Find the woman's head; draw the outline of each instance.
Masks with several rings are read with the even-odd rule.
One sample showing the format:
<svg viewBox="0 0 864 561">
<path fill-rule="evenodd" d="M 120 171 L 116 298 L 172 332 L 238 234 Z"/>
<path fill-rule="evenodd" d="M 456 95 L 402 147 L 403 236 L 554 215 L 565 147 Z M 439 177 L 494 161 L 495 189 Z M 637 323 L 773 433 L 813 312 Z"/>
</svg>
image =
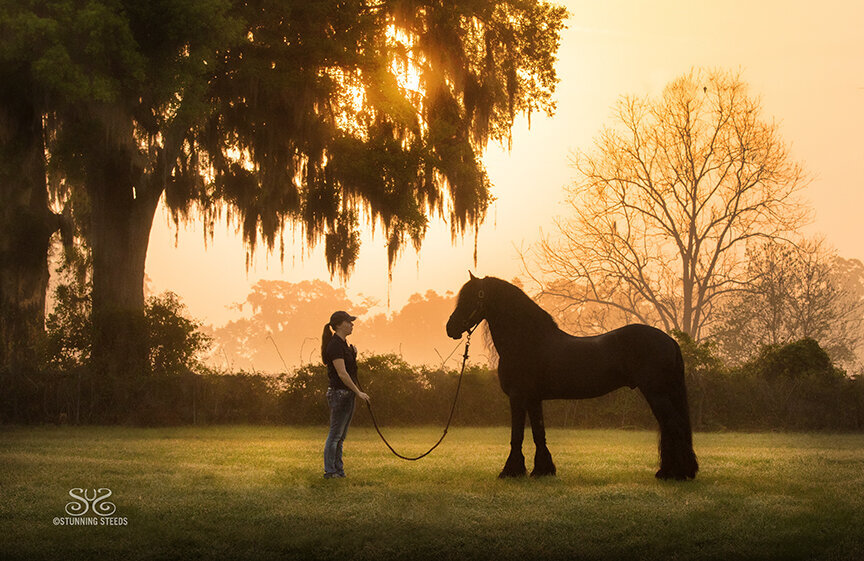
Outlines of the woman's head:
<svg viewBox="0 0 864 561">
<path fill-rule="evenodd" d="M 336 311 L 331 315 L 330 320 L 324 327 L 322 335 L 321 350 L 322 361 L 326 363 L 326 352 L 327 346 L 333 335 L 337 333 L 344 338 L 353 332 L 353 321 L 357 319 L 356 317 L 351 315 L 344 311 Z"/>
<path fill-rule="evenodd" d="M 357 319 L 356 316 L 353 316 L 344 311 L 337 311 L 332 314 L 328 325 L 333 329 L 334 333 L 338 333 L 343 336 L 349 335 L 353 330 L 353 321 Z"/>
</svg>

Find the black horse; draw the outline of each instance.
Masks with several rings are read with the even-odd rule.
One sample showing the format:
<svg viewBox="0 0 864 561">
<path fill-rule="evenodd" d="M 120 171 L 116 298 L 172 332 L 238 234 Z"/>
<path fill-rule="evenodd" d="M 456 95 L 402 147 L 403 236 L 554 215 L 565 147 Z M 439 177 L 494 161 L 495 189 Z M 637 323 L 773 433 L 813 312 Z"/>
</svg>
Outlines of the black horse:
<svg viewBox="0 0 864 561">
<path fill-rule="evenodd" d="M 499 477 L 520 476 L 526 473 L 525 461 L 522 451 L 526 412 L 530 419 L 536 451 L 532 476 L 555 475 L 556 469 L 546 443 L 541 400 L 554 399 L 580 399 L 597 397 L 622 387 L 639 388 L 660 425 L 660 468 L 656 473 L 657 478 L 682 480 L 695 477 L 698 467 L 693 448 L 682 356 L 678 343 L 662 331 L 644 324 L 632 324 L 594 337 L 575 337 L 559 329 L 553 318 L 516 286 L 495 277 L 476 278 L 469 271 L 470 279 L 460 290 L 456 306 L 447 323 L 447 334 L 454 339 L 486 319 L 499 358 L 498 373 L 501 387 L 510 400 L 512 428 L 510 454 Z"/>
</svg>

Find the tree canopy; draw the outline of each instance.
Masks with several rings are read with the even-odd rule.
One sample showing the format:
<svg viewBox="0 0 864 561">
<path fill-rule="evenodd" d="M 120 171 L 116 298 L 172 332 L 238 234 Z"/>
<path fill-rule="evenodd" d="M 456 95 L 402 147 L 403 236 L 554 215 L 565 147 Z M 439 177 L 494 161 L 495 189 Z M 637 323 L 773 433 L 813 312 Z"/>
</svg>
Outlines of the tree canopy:
<svg viewBox="0 0 864 561">
<path fill-rule="evenodd" d="M 489 182 L 479 156 L 488 139 L 507 140 L 516 114 L 554 110 L 555 56 L 566 10 L 538 1 L 500 2 L 372 2 L 357 0 L 305 2 L 247 2 L 234 5 L 235 15 L 245 23 L 245 40 L 219 52 L 209 87 L 210 116 L 195 139 L 173 179 L 186 187 L 168 201 L 179 216 L 188 214 L 196 201 L 210 227 L 223 211 L 238 218 L 250 253 L 260 240 L 272 250 L 287 224 L 300 224 L 309 247 L 323 239 L 330 272 L 348 276 L 358 254 L 361 218 L 384 230 L 390 266 L 408 239 L 419 249 L 431 214 L 448 218 L 454 236 L 482 222 L 490 197 Z M 203 185 L 201 178 L 213 178 L 212 185 Z"/>
</svg>

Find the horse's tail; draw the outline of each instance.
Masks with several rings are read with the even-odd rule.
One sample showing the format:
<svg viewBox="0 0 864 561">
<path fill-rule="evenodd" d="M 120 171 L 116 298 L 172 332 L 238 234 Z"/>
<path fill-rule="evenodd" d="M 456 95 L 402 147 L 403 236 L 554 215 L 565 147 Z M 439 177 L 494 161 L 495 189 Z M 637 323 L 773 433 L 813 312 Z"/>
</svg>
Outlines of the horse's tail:
<svg viewBox="0 0 864 561">
<path fill-rule="evenodd" d="M 686 384 L 686 378 L 685 367 L 682 353 L 678 342 L 673 340 L 675 348 L 674 371 L 674 376 L 676 380 L 675 389 L 672 396 L 676 404 L 682 424 L 683 434 L 685 441 L 685 445 L 687 449 L 685 462 L 687 475 L 692 478 L 698 470 L 698 463 L 692 448 L 692 432 Z"/>
<path fill-rule="evenodd" d="M 675 354 L 673 370 L 673 375 L 675 379 L 675 388 L 674 397 L 679 407 L 679 411 L 682 416 L 687 428 L 688 432 L 691 430 L 690 421 L 689 407 L 686 386 L 686 375 L 682 352 L 679 344 L 673 340 L 675 348 Z"/>
</svg>

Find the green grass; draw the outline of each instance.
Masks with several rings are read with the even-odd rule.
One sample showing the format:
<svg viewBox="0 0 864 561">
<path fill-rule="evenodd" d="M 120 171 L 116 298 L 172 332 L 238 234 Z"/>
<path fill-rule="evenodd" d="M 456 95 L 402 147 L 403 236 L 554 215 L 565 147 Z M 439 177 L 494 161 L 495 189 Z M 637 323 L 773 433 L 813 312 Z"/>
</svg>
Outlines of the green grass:
<svg viewBox="0 0 864 561">
<path fill-rule="evenodd" d="M 319 559 L 606 559 L 861 559 L 864 551 L 864 435 L 782 434 L 698 434 L 693 438 L 702 469 L 694 482 L 658 482 L 653 476 L 657 464 L 656 435 L 650 432 L 551 429 L 547 438 L 560 475 L 554 478 L 497 480 L 508 450 L 508 428 L 454 428 L 435 453 L 416 463 L 393 458 L 372 430 L 352 427 L 345 445 L 346 480 L 323 480 L 322 451 L 326 428 L 229 426 L 150 429 L 115 427 L 0 427 L 0 558 L 5 559 Z M 52 518 L 62 516 L 72 487 L 111 488 L 117 516 L 128 518 L 128 526 L 55 526 Z M 437 428 L 393 428 L 387 432 L 396 449 L 418 454 L 438 438 Z M 529 429 L 526 450 L 530 470 L 533 453 Z"/>
</svg>

